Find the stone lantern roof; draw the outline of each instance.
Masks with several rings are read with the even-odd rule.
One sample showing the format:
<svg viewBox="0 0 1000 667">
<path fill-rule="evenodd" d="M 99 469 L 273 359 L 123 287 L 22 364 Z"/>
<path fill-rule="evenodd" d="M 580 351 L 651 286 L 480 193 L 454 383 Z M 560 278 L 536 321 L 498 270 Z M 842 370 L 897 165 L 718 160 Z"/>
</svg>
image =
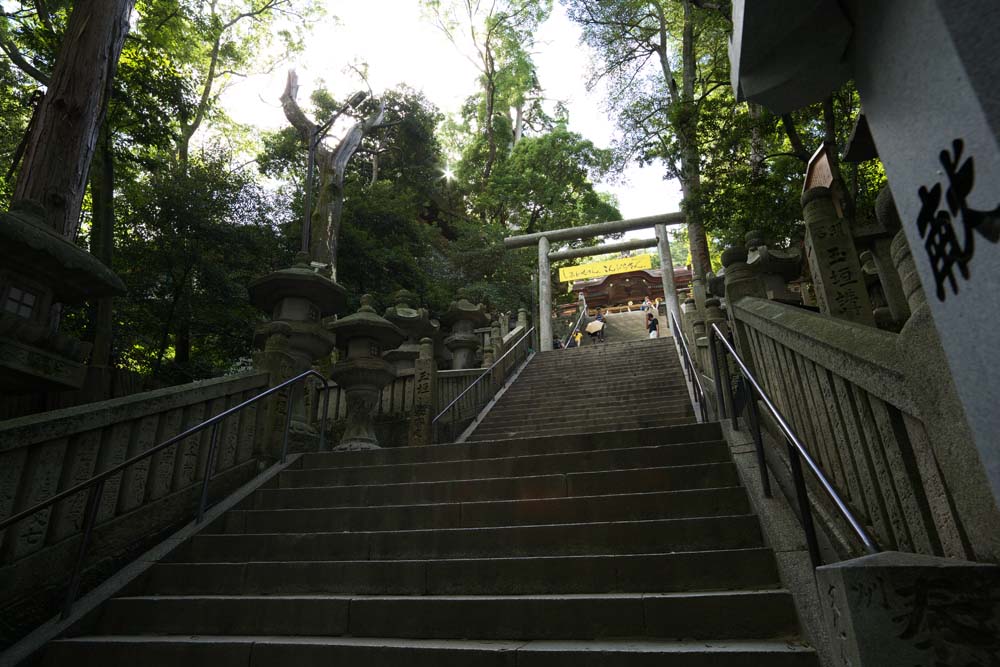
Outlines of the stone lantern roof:
<svg viewBox="0 0 1000 667">
<path fill-rule="evenodd" d="M 120 278 L 94 256 L 58 234 L 43 222 L 43 209 L 33 202 L 21 201 L 12 204 L 8 213 L 0 213 L 0 265 L 14 273 L 23 275 L 49 286 L 58 302 L 77 303 L 88 299 L 125 293 L 125 287 Z"/>
<path fill-rule="evenodd" d="M 372 297 L 366 294 L 361 297 L 361 305 L 358 311 L 346 317 L 339 319 L 328 328 L 336 334 L 338 348 L 346 349 L 348 341 L 354 338 L 369 338 L 377 341 L 382 348 L 391 348 L 399 345 L 406 337 L 400 328 L 379 315 L 371 306 Z"/>
</svg>

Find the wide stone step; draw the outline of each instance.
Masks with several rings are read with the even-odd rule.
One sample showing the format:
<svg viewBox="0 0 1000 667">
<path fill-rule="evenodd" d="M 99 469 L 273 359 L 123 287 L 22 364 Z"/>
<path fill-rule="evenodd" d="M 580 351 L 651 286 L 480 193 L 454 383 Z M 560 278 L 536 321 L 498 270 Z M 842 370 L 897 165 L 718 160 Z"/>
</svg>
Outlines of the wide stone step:
<svg viewBox="0 0 1000 667">
<path fill-rule="evenodd" d="M 563 523 L 624 521 L 733 515 L 751 512 L 742 486 L 713 489 L 584 497 L 371 507 L 264 510 L 231 510 L 210 527 L 214 532 L 233 533 L 270 533 L 349 530 L 354 531 L 405 530 L 432 528 L 488 527 Z"/>
<path fill-rule="evenodd" d="M 490 458 L 531 454 L 610 449 L 640 445 L 653 445 L 695 443 L 722 439 L 722 434 L 718 423 L 681 425 L 652 429 L 619 430 L 571 436 L 535 437 L 498 442 L 452 443 L 415 447 L 399 447 L 367 451 L 343 452 L 305 453 L 298 463 L 298 468 L 376 465 Z"/>
<path fill-rule="evenodd" d="M 230 635 L 391 637 L 421 639 L 585 639 L 627 637 L 684 639 L 779 639 L 796 634 L 796 617 L 789 593 L 778 590 L 679 593 L 499 596 L 168 596 L 113 598 L 102 611 L 96 632 L 109 635 Z"/>
<path fill-rule="evenodd" d="M 603 419 L 581 424 L 554 424 L 549 427 L 534 429 L 533 434 L 542 436 L 565 435 L 593 432 L 597 430 L 606 430 L 613 426 L 613 421 Z M 478 433 L 474 430 L 468 439 L 473 440 L 499 440 L 503 438 L 516 438 L 523 437 L 528 432 L 504 432 Z M 660 425 L 691 423 L 695 419 L 693 415 L 684 415 L 669 418 L 659 422 Z"/>
<path fill-rule="evenodd" d="M 678 391 L 647 393 L 637 395 L 633 393 L 621 393 L 587 396 L 566 395 L 559 398 L 540 399 L 529 396 L 512 396 L 508 399 L 505 394 L 487 416 L 509 414 L 513 413 L 546 416 L 550 419 L 570 418 L 582 412 L 592 414 L 605 412 L 610 419 L 619 414 L 634 412 L 657 412 L 676 407 L 685 408 L 692 405 L 687 391 Z"/>
<path fill-rule="evenodd" d="M 549 425 L 556 421 L 570 423 L 591 422 L 603 415 L 594 415 L 609 410 L 598 405 L 582 405 L 557 414 L 559 416 L 547 415 L 529 406 L 507 408 L 492 411 L 481 421 L 477 430 L 483 431 L 498 426 L 515 426 L 521 431 L 525 425 L 538 426 Z M 640 405 L 625 405 L 614 408 L 612 414 L 603 417 L 603 421 L 610 422 L 612 426 L 619 423 L 618 419 L 627 421 L 657 416 L 676 417 L 686 415 L 691 412 L 690 402 L 659 404 L 652 402 Z"/>
<path fill-rule="evenodd" d="M 574 384 L 590 385 L 617 379 L 612 373 L 621 373 L 622 377 L 637 381 L 657 379 L 680 373 L 681 366 L 679 362 L 670 362 L 652 361 L 637 357 L 633 359 L 621 359 L 622 364 L 613 368 L 603 367 L 595 369 L 577 366 L 571 369 L 554 366 L 536 366 L 529 364 L 518 378 L 518 382 L 530 383 L 555 380 L 561 377 L 565 380 L 567 371 L 571 371 Z"/>
<path fill-rule="evenodd" d="M 738 550 L 680 551 L 654 554 L 562 556 L 455 559 L 372 560 L 350 561 L 255 561 L 232 563 L 158 563 L 125 592 L 129 595 L 296 595 L 323 594 L 392 595 L 511 595 L 628 592 L 676 592 L 683 591 L 779 588 L 773 553 L 764 547 Z"/>
<path fill-rule="evenodd" d="M 546 421 L 535 419 L 498 419 L 488 423 L 484 420 L 475 430 L 476 440 L 512 438 L 527 434 L 540 434 L 566 432 L 590 432 L 612 428 L 617 424 L 625 428 L 647 428 L 687 423 L 694 420 L 692 412 L 679 408 L 672 411 L 660 413 L 644 413 L 633 415 L 602 415 L 586 418 Z"/>
<path fill-rule="evenodd" d="M 681 376 L 670 373 L 652 377 L 634 379 L 628 378 L 577 383 L 572 376 L 563 375 L 559 377 L 520 384 L 520 378 L 511 388 L 508 393 L 515 395 L 537 395 L 541 393 L 552 394 L 553 390 L 574 395 L 615 394 L 630 390 L 633 394 L 640 393 L 678 391 L 685 387 Z"/>
<path fill-rule="evenodd" d="M 293 488 L 323 486 L 345 486 L 363 484 L 389 484 L 522 476 L 534 474 L 567 473 L 586 471 L 716 463 L 730 460 L 728 449 L 723 443 L 697 443 L 699 444 L 649 446 L 483 459 L 439 462 L 395 464 L 376 466 L 288 469 L 279 474 L 277 486 L 281 488 Z"/>
<path fill-rule="evenodd" d="M 818 664 L 812 650 L 797 644 L 780 641 L 739 640 L 714 642 L 654 640 L 530 641 L 496 641 L 337 637 L 173 636 L 129 636 L 82 637 L 55 641 L 47 648 L 44 667 L 75 665 L 174 667 L 186 664 L 219 667 L 273 667 L 277 665 L 307 666 L 364 664 L 368 667 L 405 665 L 409 667 L 569 667 L 605 667 L 663 665 L 674 667 L 811 667 Z"/>
<path fill-rule="evenodd" d="M 498 402 L 498 407 L 507 407 L 515 405 L 533 406 L 536 410 L 551 414 L 558 414 L 561 410 L 582 405 L 590 405 L 595 402 L 610 407 L 616 405 L 629 405 L 639 398 L 643 400 L 656 398 L 663 402 L 682 401 L 689 396 L 686 387 L 680 385 L 667 389 L 645 390 L 636 387 L 580 393 L 575 392 L 571 385 L 564 382 L 559 386 L 529 392 L 505 393 Z"/>
<path fill-rule="evenodd" d="M 658 553 L 671 550 L 741 549 L 761 546 L 761 536 L 756 517 L 752 515 L 633 521 L 531 525 L 527 526 L 355 532 L 241 534 L 199 534 L 170 555 L 171 562 L 233 562 L 257 560 L 281 561 L 366 560 L 403 560 L 421 558 L 446 559 L 569 555 Z"/>
<path fill-rule="evenodd" d="M 263 489 L 257 492 L 241 507 L 247 509 L 274 509 L 304 507 L 368 506 L 544 498 L 654 492 L 725 487 L 740 484 L 732 462 L 721 463 L 605 471 L 468 480 L 452 480 L 384 485 L 366 485 L 285 489 Z"/>
</svg>

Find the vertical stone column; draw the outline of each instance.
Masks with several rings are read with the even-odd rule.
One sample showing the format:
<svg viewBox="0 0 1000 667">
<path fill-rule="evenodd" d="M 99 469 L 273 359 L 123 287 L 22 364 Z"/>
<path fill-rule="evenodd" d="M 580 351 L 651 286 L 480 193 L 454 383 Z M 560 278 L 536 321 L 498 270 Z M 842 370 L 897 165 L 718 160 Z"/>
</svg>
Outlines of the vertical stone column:
<svg viewBox="0 0 1000 667">
<path fill-rule="evenodd" d="M 681 321 L 680 308 L 674 281 L 674 271 L 666 226 L 661 224 L 655 226 L 658 243 L 658 248 L 660 259 L 661 277 L 664 293 L 664 298 L 668 313 L 668 324 L 670 312 L 679 323 Z"/>
<path fill-rule="evenodd" d="M 437 376 L 436 363 L 434 357 L 434 344 L 432 338 L 423 338 L 420 342 L 420 348 L 419 355 L 414 364 L 415 381 L 413 414 L 410 420 L 409 427 L 408 442 L 410 446 L 429 445 L 433 443 L 432 422 L 437 404 Z"/>
<path fill-rule="evenodd" d="M 766 298 L 766 292 L 763 284 L 755 273 L 747 264 L 748 253 L 745 248 L 737 247 L 729 247 L 722 253 L 722 262 L 725 269 L 725 293 L 730 322 L 737 349 L 749 368 L 753 371 L 753 358 L 749 338 L 744 326 L 736 320 L 735 308 L 739 301 L 745 297 Z"/>
<path fill-rule="evenodd" d="M 459 289 L 457 299 L 451 303 L 448 310 L 441 318 L 441 322 L 451 327 L 451 334 L 444 340 L 444 344 L 452 354 L 452 369 L 457 370 L 462 369 L 473 368 L 475 353 L 480 343 L 475 329 L 488 323 L 488 319 L 482 304 L 473 304 L 470 300 L 470 296 L 466 289 Z"/>
<path fill-rule="evenodd" d="M 864 282 L 857 251 L 846 220 L 837 216 L 830 188 L 814 187 L 806 191 L 801 198 L 806 229 L 806 248 L 808 261 L 813 277 L 818 302 L 822 312 L 833 317 L 871 326 L 875 324 L 871 305 Z"/>
<path fill-rule="evenodd" d="M 517 327 L 527 329 L 528 325 L 528 311 L 524 308 L 519 308 L 517 318 Z"/>
<path fill-rule="evenodd" d="M 875 239 L 871 247 L 872 258 L 878 273 L 887 305 L 893 320 L 902 326 L 910 316 L 911 310 L 907 302 L 900 276 L 893 261 L 891 248 L 892 237 Z M 876 199 L 876 216 L 881 226 L 888 230 L 901 230 L 901 223 L 889 187 L 884 187 Z"/>
<path fill-rule="evenodd" d="M 538 293 L 539 301 L 538 310 L 539 316 L 538 321 L 539 343 L 540 351 L 549 351 L 553 350 L 552 333 L 552 305 L 551 282 L 551 268 L 548 256 L 550 245 L 547 237 L 541 237 L 538 244 Z"/>
</svg>

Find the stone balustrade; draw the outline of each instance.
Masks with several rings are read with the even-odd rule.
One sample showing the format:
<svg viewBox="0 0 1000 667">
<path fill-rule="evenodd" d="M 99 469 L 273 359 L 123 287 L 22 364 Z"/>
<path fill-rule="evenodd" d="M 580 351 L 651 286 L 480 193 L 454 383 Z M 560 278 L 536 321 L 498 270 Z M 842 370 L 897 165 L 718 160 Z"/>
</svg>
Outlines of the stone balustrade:
<svg viewBox="0 0 1000 667">
<path fill-rule="evenodd" d="M 126 397 L 0 422 L 0 518 L 19 512 L 128 459 L 211 417 L 258 394 L 269 386 L 267 373 L 248 373 L 167 388 Z M 88 551 L 88 563 L 111 561 L 134 553 L 136 546 L 191 518 L 206 471 L 211 429 L 206 429 L 108 479 L 102 492 L 94 535 Z M 65 580 L 51 573 L 62 572 L 67 578 L 78 551 L 86 494 L 81 492 L 10 527 L 0 538 L 0 614 L 20 603 L 43 609 Z M 229 492 L 255 475 L 264 408 L 253 405 L 221 423 L 212 488 L 215 493 Z M 31 611 L 17 614 L 31 619 Z"/>
</svg>

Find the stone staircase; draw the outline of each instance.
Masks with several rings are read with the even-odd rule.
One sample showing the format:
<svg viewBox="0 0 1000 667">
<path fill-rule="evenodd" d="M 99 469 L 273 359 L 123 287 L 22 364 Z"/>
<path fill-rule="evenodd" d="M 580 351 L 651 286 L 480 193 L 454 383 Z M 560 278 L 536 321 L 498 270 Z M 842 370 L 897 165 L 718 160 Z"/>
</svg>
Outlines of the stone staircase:
<svg viewBox="0 0 1000 667">
<path fill-rule="evenodd" d="M 605 339 L 608 343 L 648 339 L 648 333 L 646 327 L 646 311 L 641 311 L 637 309 L 630 312 L 612 313 L 605 316 L 606 327 L 605 332 Z M 665 316 L 658 316 L 659 328 L 660 337 L 670 337 Z"/>
<path fill-rule="evenodd" d="M 475 441 L 546 435 L 652 427 L 693 422 L 694 414 L 671 338 L 613 342 L 538 354 L 478 426 L 469 439 Z M 619 318 L 637 313 L 623 313 L 612 317 Z"/>
<path fill-rule="evenodd" d="M 365 452 L 307 454 L 78 624 L 73 634 L 48 644 L 42 664 L 246 667 L 286 665 L 532 666 L 815 667 L 816 653 L 800 642 L 792 599 L 779 582 L 773 554 L 766 546 L 717 424 L 694 424 L 670 341 L 642 341 L 539 354 L 497 406 L 498 413 L 519 421 L 516 438 Z"/>
</svg>

